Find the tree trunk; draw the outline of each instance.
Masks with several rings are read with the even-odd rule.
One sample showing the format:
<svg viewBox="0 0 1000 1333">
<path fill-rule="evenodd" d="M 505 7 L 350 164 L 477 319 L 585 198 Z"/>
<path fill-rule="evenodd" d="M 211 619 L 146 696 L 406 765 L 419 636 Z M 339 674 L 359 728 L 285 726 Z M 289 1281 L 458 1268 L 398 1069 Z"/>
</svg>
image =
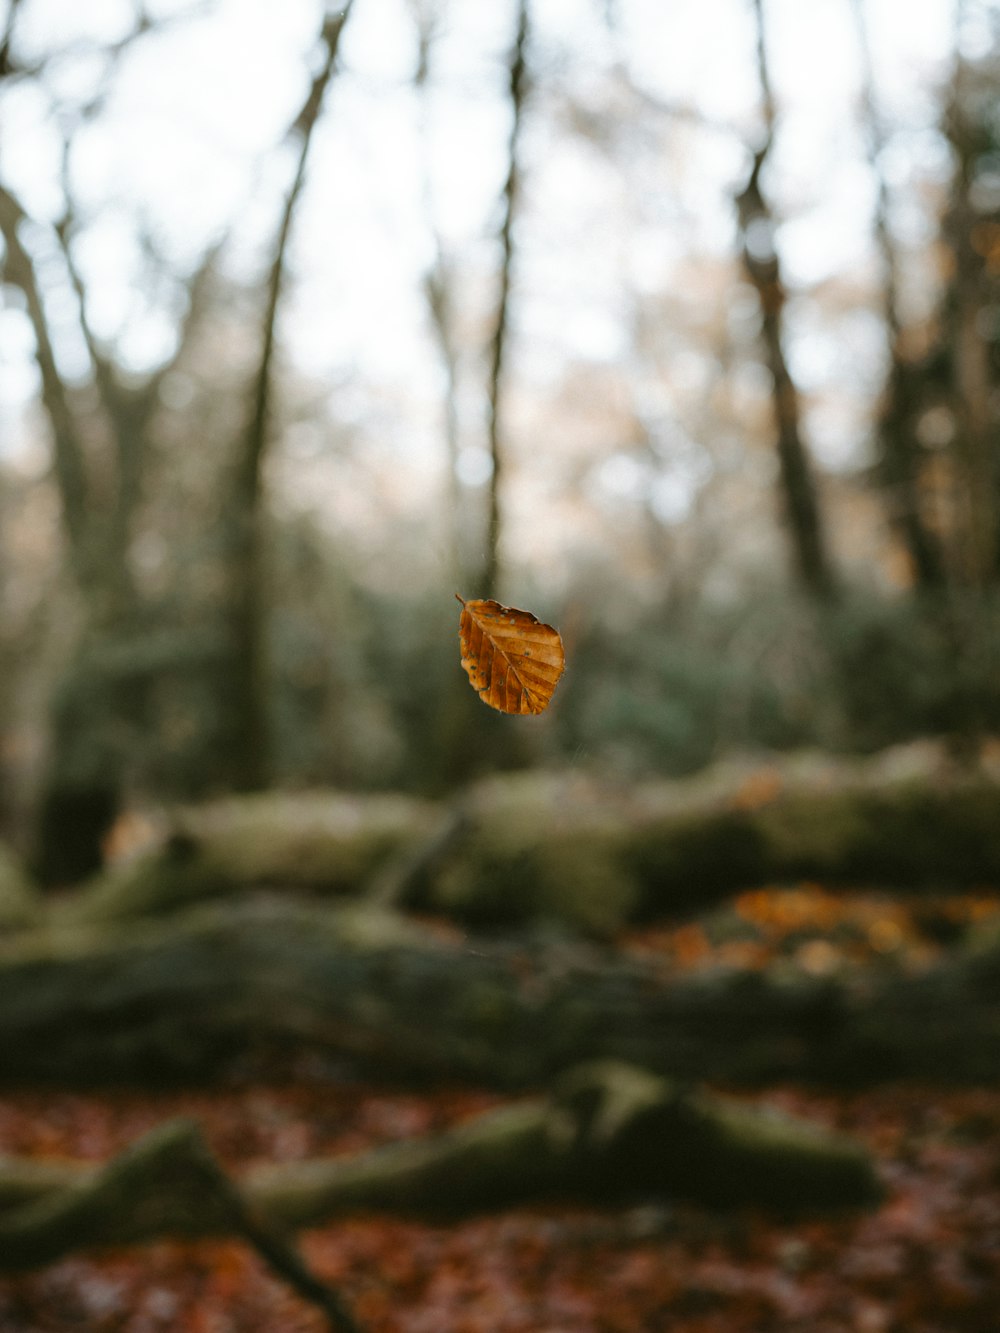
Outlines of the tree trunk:
<svg viewBox="0 0 1000 1333">
<path fill-rule="evenodd" d="M 264 785 L 269 767 L 269 741 L 267 719 L 263 514 L 264 465 L 271 436 L 277 316 L 286 281 L 287 250 L 297 206 L 303 189 L 310 145 L 337 62 L 340 38 L 354 0 L 348 0 L 340 10 L 324 20 L 321 36 L 326 56 L 289 134 L 298 149 L 294 174 L 284 202 L 267 283 L 266 299 L 261 324 L 259 361 L 253 385 L 249 418 L 238 453 L 229 504 L 229 563 L 231 583 L 229 616 L 232 650 L 220 688 L 220 705 L 229 725 L 223 727 L 233 788 L 252 791 Z"/>
<path fill-rule="evenodd" d="M 747 275 L 757 292 L 761 307 L 762 337 L 766 362 L 772 377 L 772 399 L 776 428 L 778 461 L 785 520 L 791 541 L 797 574 L 806 590 L 820 602 L 829 602 L 837 596 L 837 583 L 830 557 L 812 464 L 801 432 L 799 395 L 787 365 L 783 343 L 783 317 L 785 294 L 779 260 L 773 241 L 775 225 L 771 210 L 761 189 L 760 176 L 768 157 L 774 133 L 775 111 L 766 54 L 762 0 L 753 0 L 757 26 L 758 74 L 761 88 L 765 126 L 765 142 L 755 155 L 750 177 L 737 199 L 742 258 Z"/>
<path fill-rule="evenodd" d="M 924 591 L 935 591 L 944 586 L 946 573 L 939 538 L 923 514 L 921 488 L 921 453 L 916 434 L 919 413 L 922 370 L 906 354 L 899 309 L 900 260 L 889 222 L 889 190 L 881 164 L 886 137 L 876 98 L 874 73 L 865 12 L 865 0 L 853 0 L 862 72 L 862 90 L 869 163 L 876 180 L 875 237 L 882 262 L 884 316 L 891 363 L 878 422 L 880 473 L 891 523 L 899 533 L 908 554 L 916 586 Z"/>
<path fill-rule="evenodd" d="M 977 238 L 988 225 L 985 210 L 977 211 L 973 201 L 978 160 L 992 149 L 991 137 L 969 115 L 968 69 L 959 58 L 946 123 L 949 142 L 957 161 L 950 206 L 944 228 L 954 259 L 954 270 L 948 300 L 948 319 L 951 348 L 953 402 L 957 428 L 954 450 L 960 469 L 960 561 L 965 580 L 974 587 L 995 585 L 1000 567 L 1000 466 L 997 451 L 997 412 L 991 400 L 995 392 L 996 377 L 988 334 L 993 282 L 983 245 Z"/>
<path fill-rule="evenodd" d="M 486 556 L 477 596 L 497 598 L 500 580 L 501 492 L 505 461 L 501 425 L 501 408 L 508 337 L 510 296 L 514 254 L 514 226 L 520 187 L 520 138 L 526 87 L 525 53 L 528 41 L 529 19 L 527 0 L 518 0 L 516 34 L 508 68 L 508 85 L 511 121 L 508 143 L 507 174 L 503 190 L 499 236 L 501 255 L 499 291 L 490 356 L 488 392 L 488 436 L 492 467 L 489 490 Z"/>
</svg>

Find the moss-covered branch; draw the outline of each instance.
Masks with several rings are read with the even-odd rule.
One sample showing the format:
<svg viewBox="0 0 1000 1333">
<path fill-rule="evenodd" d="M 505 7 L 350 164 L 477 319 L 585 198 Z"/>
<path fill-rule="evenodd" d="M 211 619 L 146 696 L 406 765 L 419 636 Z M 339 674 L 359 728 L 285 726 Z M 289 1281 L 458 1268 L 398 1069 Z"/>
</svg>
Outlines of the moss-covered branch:
<svg viewBox="0 0 1000 1333">
<path fill-rule="evenodd" d="M 333 1333 L 358 1333 L 358 1328 L 338 1296 L 307 1269 L 295 1248 L 225 1174 L 207 1147 L 196 1125 L 175 1120 L 151 1132 L 101 1169 L 67 1167 L 39 1178 L 40 1192 L 33 1198 L 24 1195 L 27 1178 L 14 1163 L 11 1170 L 22 1197 L 12 1206 L 0 1209 L 0 1272 L 38 1268 L 79 1249 L 134 1243 L 162 1236 L 236 1235 L 249 1242 L 280 1277 L 324 1312 Z M 5 1166 L 0 1162 L 0 1199 Z"/>
<path fill-rule="evenodd" d="M 0 1163 L 0 1269 L 13 1270 L 42 1266 L 76 1249 L 141 1242 L 159 1236 L 239 1235 L 250 1241 L 285 1277 L 303 1289 L 301 1262 L 283 1237 L 286 1231 L 316 1225 L 337 1216 L 378 1212 L 441 1220 L 526 1202 L 572 1199 L 597 1204 L 641 1198 L 682 1198 L 721 1207 L 751 1204 L 800 1213 L 869 1205 L 881 1196 L 871 1159 L 857 1143 L 804 1122 L 684 1089 L 628 1065 L 605 1063 L 578 1068 L 559 1080 L 552 1096 L 499 1109 L 434 1138 L 400 1143 L 354 1156 L 269 1165 L 249 1172 L 238 1189 L 220 1169 L 194 1125 L 180 1121 L 161 1126 L 101 1169 L 70 1164 L 30 1175 L 21 1163 Z M 3 1190 L 7 1176 L 16 1182 L 13 1191 Z"/>
</svg>

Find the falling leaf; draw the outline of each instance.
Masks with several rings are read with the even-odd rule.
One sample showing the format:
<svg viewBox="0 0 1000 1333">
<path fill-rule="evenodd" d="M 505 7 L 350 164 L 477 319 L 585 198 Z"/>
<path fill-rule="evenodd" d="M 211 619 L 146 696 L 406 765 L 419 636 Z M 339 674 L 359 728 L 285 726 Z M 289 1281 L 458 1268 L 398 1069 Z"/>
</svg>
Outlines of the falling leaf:
<svg viewBox="0 0 1000 1333">
<path fill-rule="evenodd" d="M 504 606 L 493 600 L 465 600 L 456 594 L 463 607 L 460 623 L 462 665 L 479 697 L 492 708 L 511 714 L 538 714 L 547 707 L 565 664 L 563 644 L 558 632 L 526 611 Z"/>
</svg>

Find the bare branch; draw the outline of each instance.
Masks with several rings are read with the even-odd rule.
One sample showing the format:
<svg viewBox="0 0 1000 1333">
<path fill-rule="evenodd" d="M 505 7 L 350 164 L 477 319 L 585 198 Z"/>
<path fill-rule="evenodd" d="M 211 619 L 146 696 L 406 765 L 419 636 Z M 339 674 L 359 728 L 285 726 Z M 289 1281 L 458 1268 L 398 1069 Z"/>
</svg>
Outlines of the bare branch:
<svg viewBox="0 0 1000 1333">
<path fill-rule="evenodd" d="M 46 1189 L 40 1197 L 0 1216 L 1 1267 L 9 1271 L 43 1266 L 77 1249 L 168 1234 L 235 1234 L 248 1242 L 280 1278 L 323 1312 L 333 1333 L 359 1333 L 359 1328 L 336 1292 L 308 1269 L 291 1241 L 283 1237 L 225 1173 L 209 1149 L 197 1125 L 181 1120 L 167 1123 L 150 1132 L 97 1172 L 87 1173 L 74 1187 Z"/>
<path fill-rule="evenodd" d="M 20 229 L 27 216 L 17 197 L 0 184 L 0 229 L 6 248 L 3 276 L 24 294 L 36 344 L 36 359 L 42 381 L 42 398 L 53 431 L 55 468 L 69 538 L 79 572 L 83 571 L 89 491 L 83 444 L 69 399 L 69 393 L 58 367 L 34 263 L 20 238 Z"/>
<path fill-rule="evenodd" d="M 206 250 L 197 269 L 189 280 L 187 294 L 187 308 L 180 323 L 176 345 L 173 352 L 149 377 L 138 391 L 140 402 L 140 414 L 143 421 L 148 420 L 157 405 L 160 391 L 165 380 L 177 367 L 190 350 L 202 328 L 211 305 L 212 286 L 217 274 L 220 257 L 229 239 L 228 233 L 222 233 Z"/>
<path fill-rule="evenodd" d="M 10 51 L 15 23 L 21 0 L 9 0 L 9 5 L 6 22 L 2 37 L 0 37 L 0 80 L 12 74 L 12 67 Z"/>
<path fill-rule="evenodd" d="M 72 249 L 72 237 L 75 226 L 75 217 L 69 192 L 68 152 L 69 144 L 68 140 L 63 144 L 62 165 L 62 176 L 65 205 L 63 215 L 53 227 L 59 244 L 66 270 L 77 299 L 79 325 L 92 365 L 100 397 L 112 424 L 120 417 L 121 392 L 110 358 L 106 355 L 94 333 L 89 319 L 85 286 Z"/>
<path fill-rule="evenodd" d="M 310 146 L 325 94 L 336 66 L 341 34 L 354 2 L 348 0 L 343 9 L 325 19 L 322 35 L 327 54 L 323 66 L 314 79 L 305 102 L 289 130 L 289 138 L 299 138 L 299 152 L 294 176 L 284 204 L 268 280 L 267 297 L 262 324 L 261 350 L 255 384 L 253 413 L 247 433 L 240 472 L 240 480 L 247 493 L 255 495 L 259 489 L 262 458 L 266 447 L 273 390 L 273 360 L 277 313 L 286 275 L 286 251 L 298 202 L 304 183 Z"/>
<path fill-rule="evenodd" d="M 38 81 L 53 63 L 97 55 L 107 56 L 112 66 L 129 50 L 136 41 L 151 32 L 155 28 L 158 32 L 208 12 L 209 4 L 200 0 L 186 9 L 173 12 L 154 21 L 142 6 L 138 6 L 136 22 L 128 32 L 113 43 L 94 42 L 88 39 L 74 41 L 36 61 L 18 62 L 8 55 L 7 66 L 3 72 L 10 81 Z M 13 0 L 15 8 L 22 0 Z M 11 25 L 11 15 L 8 19 L 8 33 Z"/>
</svg>

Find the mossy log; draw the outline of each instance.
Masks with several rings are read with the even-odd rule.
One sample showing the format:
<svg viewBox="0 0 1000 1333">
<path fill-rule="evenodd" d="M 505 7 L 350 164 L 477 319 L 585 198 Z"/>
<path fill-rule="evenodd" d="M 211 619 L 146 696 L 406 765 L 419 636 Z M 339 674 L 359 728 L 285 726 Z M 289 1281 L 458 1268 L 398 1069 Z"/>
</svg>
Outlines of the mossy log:
<svg viewBox="0 0 1000 1333">
<path fill-rule="evenodd" d="M 803 756 L 763 763 L 728 763 L 692 780 L 612 789 L 573 775 L 506 775 L 480 783 L 449 807 L 399 796 L 257 795 L 174 812 L 167 837 L 143 858 L 108 871 L 60 911 L 79 921 L 126 920 L 226 897 L 263 885 L 287 893 L 374 897 L 484 925 L 555 920 L 601 938 L 632 922 L 697 910 L 749 887 L 808 879 L 834 884 L 888 884 L 907 890 L 1000 884 L 1000 771 L 986 761 L 973 771 L 957 769 L 938 748 L 923 745 L 862 762 Z"/>
<path fill-rule="evenodd" d="M 411 903 L 475 923 L 506 923 L 535 919 L 558 920 L 598 935 L 610 935 L 625 924 L 700 910 L 740 891 L 765 884 L 814 880 L 829 885 L 886 885 L 908 891 L 1000 884 L 1000 766 L 986 760 L 973 770 L 959 768 L 935 745 L 907 747 L 861 762 L 805 754 L 764 762 L 728 762 L 688 781 L 639 784 L 629 789 L 606 789 L 575 777 L 538 774 L 491 779 L 471 791 L 464 804 L 466 830 L 411 893 Z"/>
<path fill-rule="evenodd" d="M 277 887 L 288 894 L 357 895 L 396 863 L 423 847 L 443 817 L 442 809 L 432 803 L 401 795 L 357 794 L 316 791 L 301 793 L 264 793 L 230 797 L 194 807 L 181 807 L 162 818 L 148 850 L 114 865 L 93 879 L 74 896 L 57 905 L 57 916 L 68 923 L 125 921 L 173 912 L 192 905 L 244 893 L 248 889 Z"/>
<path fill-rule="evenodd" d="M 442 1221 L 528 1202 L 572 1200 L 603 1204 L 639 1199 L 685 1199 L 721 1208 L 748 1204 L 803 1214 L 874 1204 L 881 1192 L 871 1159 L 856 1142 L 797 1119 L 681 1088 L 633 1067 L 607 1062 L 575 1069 L 560 1079 L 552 1096 L 500 1108 L 436 1137 L 399 1143 L 353 1156 L 258 1166 L 234 1189 L 209 1155 L 196 1126 L 182 1120 L 159 1127 L 106 1166 L 52 1165 L 32 1178 L 21 1163 L 0 1161 L 0 1271 L 38 1267 L 79 1248 L 134 1243 L 163 1235 L 191 1237 L 246 1233 L 248 1216 L 269 1233 L 314 1226 L 340 1216 L 378 1212 Z M 15 1182 L 13 1190 L 3 1189 L 8 1174 Z"/>
<path fill-rule="evenodd" d="M 535 1086 L 573 1063 L 592 1058 L 627 1059 L 669 1077 L 752 1082 L 786 1077 L 855 1082 L 901 1077 L 992 1082 L 1000 1075 L 1000 939 L 982 943 L 914 976 L 886 968 L 821 979 L 788 966 L 761 972 L 728 968 L 675 977 L 662 966 L 568 937 L 468 938 L 363 905 L 320 907 L 265 899 L 218 905 L 139 925 L 41 932 L 0 941 L 0 1079 L 48 1079 L 64 1084 L 196 1076 L 200 1078 L 254 1052 L 305 1051 L 391 1077 L 459 1078 L 506 1087 Z"/>
</svg>

